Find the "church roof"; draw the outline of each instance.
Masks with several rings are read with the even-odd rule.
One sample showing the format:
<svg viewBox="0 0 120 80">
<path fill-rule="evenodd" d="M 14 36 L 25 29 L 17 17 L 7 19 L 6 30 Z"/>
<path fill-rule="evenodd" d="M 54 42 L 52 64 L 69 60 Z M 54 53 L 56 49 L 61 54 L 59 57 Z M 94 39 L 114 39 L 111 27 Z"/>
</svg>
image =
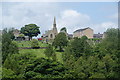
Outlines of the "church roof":
<svg viewBox="0 0 120 80">
<path fill-rule="evenodd" d="M 75 31 L 74 30 L 74 34 L 76 32 L 80 32 L 85 30 L 88 29 L 92 29 L 88 27 L 83 29 L 79 29 Z"/>
</svg>

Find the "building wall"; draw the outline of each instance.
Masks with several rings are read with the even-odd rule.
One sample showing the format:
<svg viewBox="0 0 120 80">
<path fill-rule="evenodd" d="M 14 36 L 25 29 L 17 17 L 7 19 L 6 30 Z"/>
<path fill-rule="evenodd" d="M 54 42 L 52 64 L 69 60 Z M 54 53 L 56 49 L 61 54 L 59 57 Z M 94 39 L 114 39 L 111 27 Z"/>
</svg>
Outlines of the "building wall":
<svg viewBox="0 0 120 80">
<path fill-rule="evenodd" d="M 104 31 L 102 38 L 102 39 L 106 37 L 106 33 Z"/>
<path fill-rule="evenodd" d="M 93 30 L 88 28 L 88 29 L 81 31 L 80 31 L 73 33 L 73 37 L 76 37 L 81 38 L 83 36 L 87 36 L 89 38 L 93 38 Z"/>
<path fill-rule="evenodd" d="M 75 32 L 74 34 L 73 32 L 73 37 L 80 37 L 80 32 Z"/>
<path fill-rule="evenodd" d="M 93 38 L 93 30 L 91 29 L 87 29 L 83 31 L 83 37 L 84 35 L 87 36 L 89 38 Z"/>
</svg>

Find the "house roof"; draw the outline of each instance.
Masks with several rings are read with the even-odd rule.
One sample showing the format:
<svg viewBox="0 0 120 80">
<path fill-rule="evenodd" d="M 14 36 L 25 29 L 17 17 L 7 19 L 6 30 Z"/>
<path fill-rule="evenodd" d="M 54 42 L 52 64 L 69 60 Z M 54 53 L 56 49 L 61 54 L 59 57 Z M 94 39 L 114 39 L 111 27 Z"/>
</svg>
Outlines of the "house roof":
<svg viewBox="0 0 120 80">
<path fill-rule="evenodd" d="M 80 32 L 85 30 L 88 29 L 92 29 L 88 27 L 83 29 L 79 29 L 75 31 L 74 30 L 74 34 L 76 32 Z"/>
</svg>

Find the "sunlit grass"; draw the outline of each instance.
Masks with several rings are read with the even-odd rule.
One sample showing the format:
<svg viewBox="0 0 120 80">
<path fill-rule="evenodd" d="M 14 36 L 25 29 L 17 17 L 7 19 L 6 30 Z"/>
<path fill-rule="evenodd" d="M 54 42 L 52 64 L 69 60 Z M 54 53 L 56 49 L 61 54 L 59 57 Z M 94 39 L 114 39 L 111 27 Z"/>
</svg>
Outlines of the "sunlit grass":
<svg viewBox="0 0 120 80">
<path fill-rule="evenodd" d="M 47 58 L 44 53 L 45 49 L 21 49 L 20 48 L 19 53 L 25 54 L 28 53 L 35 54 L 37 58 L 42 58 L 40 57 Z M 54 52 L 56 53 L 57 61 L 60 61 L 58 62 L 63 63 L 63 61 L 62 56 L 63 52 Z"/>
<path fill-rule="evenodd" d="M 31 47 L 31 41 L 14 41 L 17 43 L 18 47 Z M 41 47 L 45 47 L 49 44 L 43 43 L 40 41 L 39 42 L 39 46 Z"/>
</svg>

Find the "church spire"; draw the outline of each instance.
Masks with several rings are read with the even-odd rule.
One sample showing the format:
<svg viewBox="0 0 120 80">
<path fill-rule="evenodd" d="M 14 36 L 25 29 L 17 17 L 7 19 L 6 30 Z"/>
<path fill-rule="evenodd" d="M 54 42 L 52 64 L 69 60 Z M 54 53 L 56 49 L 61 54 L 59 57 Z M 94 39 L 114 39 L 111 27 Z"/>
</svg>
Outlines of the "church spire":
<svg viewBox="0 0 120 80">
<path fill-rule="evenodd" d="M 56 18 L 54 16 L 53 28 L 56 28 Z"/>
<path fill-rule="evenodd" d="M 54 15 L 54 23 L 52 24 L 56 24 L 56 19 Z"/>
</svg>

